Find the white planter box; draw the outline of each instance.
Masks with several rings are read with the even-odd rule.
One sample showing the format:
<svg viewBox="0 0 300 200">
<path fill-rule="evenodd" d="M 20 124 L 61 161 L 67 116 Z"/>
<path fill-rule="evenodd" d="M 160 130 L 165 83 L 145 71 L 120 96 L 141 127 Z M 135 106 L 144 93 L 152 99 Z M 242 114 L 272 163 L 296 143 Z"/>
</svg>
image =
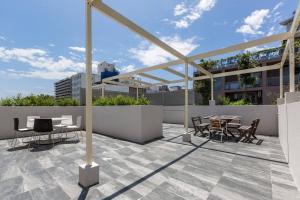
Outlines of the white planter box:
<svg viewBox="0 0 300 200">
<path fill-rule="evenodd" d="M 93 132 L 121 139 L 138 143 L 145 143 L 152 140 L 162 137 L 162 124 L 163 114 L 161 106 L 154 106 L 148 105 L 146 106 L 97 106 L 93 107 Z"/>
</svg>

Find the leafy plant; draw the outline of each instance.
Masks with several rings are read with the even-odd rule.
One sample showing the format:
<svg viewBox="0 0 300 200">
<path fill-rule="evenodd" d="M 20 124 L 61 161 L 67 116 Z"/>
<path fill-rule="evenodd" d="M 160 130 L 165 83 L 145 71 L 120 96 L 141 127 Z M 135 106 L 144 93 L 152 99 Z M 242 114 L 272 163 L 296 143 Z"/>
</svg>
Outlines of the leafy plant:
<svg viewBox="0 0 300 200">
<path fill-rule="evenodd" d="M 115 97 L 100 97 L 94 100 L 93 105 L 96 106 L 109 106 L 114 105 L 112 106 L 121 105 L 149 105 L 150 103 L 150 102 L 147 98 L 143 96 L 141 97 L 137 100 L 134 98 L 129 96 L 119 95 Z"/>
<path fill-rule="evenodd" d="M 55 105 L 60 106 L 78 106 L 79 104 L 78 100 L 70 98 L 61 98 L 57 100 Z"/>
<path fill-rule="evenodd" d="M 251 102 L 247 101 L 249 100 L 243 99 L 236 101 L 229 101 L 231 100 L 227 97 L 223 96 L 219 96 L 218 99 L 218 104 L 221 105 L 231 105 L 235 106 L 246 105 L 252 105 Z"/>
<path fill-rule="evenodd" d="M 195 92 L 200 93 L 202 97 L 202 104 L 204 105 L 208 105 L 211 97 L 211 81 L 210 79 L 206 79 L 204 80 L 200 80 L 194 81 L 194 88 Z M 204 60 L 202 59 L 198 65 L 207 70 L 213 69 L 212 68 L 216 65 L 216 61 L 208 60 Z"/>
<path fill-rule="evenodd" d="M 246 53 L 238 55 L 238 59 L 237 64 L 238 62 L 239 70 L 247 69 L 256 67 L 260 64 L 257 61 L 252 58 L 251 53 L 247 52 L 249 53 Z M 250 73 L 246 74 L 243 74 L 239 76 L 240 83 L 242 87 L 245 87 L 250 85 L 254 85 L 256 81 L 255 77 L 252 77 Z"/>
<path fill-rule="evenodd" d="M 75 106 L 79 105 L 79 102 L 77 100 L 71 99 L 61 99 L 55 100 L 55 98 L 53 96 L 41 94 L 42 95 L 31 95 L 23 97 L 21 94 L 16 95 L 18 96 L 1 99 L 0 101 L 0 105 L 3 106 L 52 106 L 56 105 L 61 106 Z"/>
</svg>

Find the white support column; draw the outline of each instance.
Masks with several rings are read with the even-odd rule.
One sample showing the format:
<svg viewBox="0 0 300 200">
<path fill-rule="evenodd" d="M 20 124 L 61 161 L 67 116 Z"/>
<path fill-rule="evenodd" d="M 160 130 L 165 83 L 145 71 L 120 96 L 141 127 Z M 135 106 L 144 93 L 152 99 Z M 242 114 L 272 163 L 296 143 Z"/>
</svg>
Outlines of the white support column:
<svg viewBox="0 0 300 200">
<path fill-rule="evenodd" d="M 91 4 L 89 0 L 86 0 L 86 13 L 85 11 L 86 17 L 86 54 L 85 52 L 86 60 L 86 104 L 85 109 L 86 131 L 86 163 L 79 166 L 79 184 L 83 187 L 88 187 L 99 183 L 99 165 L 93 162 L 92 155 L 93 154 L 92 149 L 92 37 L 91 12 Z"/>
<path fill-rule="evenodd" d="M 283 67 L 281 67 L 280 70 L 280 97 L 282 100 L 283 96 Z"/>
<path fill-rule="evenodd" d="M 102 94 L 101 94 L 103 98 L 105 95 L 105 83 L 102 83 Z"/>
<path fill-rule="evenodd" d="M 186 142 L 190 142 L 191 140 L 191 136 L 188 132 L 189 120 L 189 114 L 188 110 L 189 112 L 188 97 L 188 62 L 185 62 L 185 98 L 184 115 L 184 120 L 185 134 L 183 134 L 183 141 Z"/>
<path fill-rule="evenodd" d="M 214 79 L 212 75 L 211 77 L 211 99 L 209 100 L 209 104 L 210 106 L 214 106 L 216 104 L 214 98 Z"/>
<path fill-rule="evenodd" d="M 289 78 L 290 92 L 295 92 L 295 63 L 294 46 L 294 36 L 289 39 L 290 43 L 289 48 Z"/>
</svg>

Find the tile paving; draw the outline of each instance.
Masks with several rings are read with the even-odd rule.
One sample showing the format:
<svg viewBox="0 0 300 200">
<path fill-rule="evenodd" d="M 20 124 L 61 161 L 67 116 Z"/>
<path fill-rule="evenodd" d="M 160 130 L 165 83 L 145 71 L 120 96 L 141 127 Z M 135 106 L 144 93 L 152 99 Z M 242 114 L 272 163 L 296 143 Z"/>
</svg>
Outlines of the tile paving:
<svg viewBox="0 0 300 200">
<path fill-rule="evenodd" d="M 278 138 L 258 136 L 262 141 L 261 145 L 238 142 L 238 143 L 229 141 L 224 143 L 193 135 L 192 143 L 186 143 L 182 142 L 183 127 L 179 125 L 163 124 L 164 138 L 144 145 L 140 145 L 95 134 L 93 142 L 94 148 L 94 159 L 100 166 L 100 183 L 94 187 L 84 190 L 78 186 L 78 165 L 84 162 L 85 156 L 85 142 L 72 142 L 72 138 L 64 144 L 59 144 L 52 148 L 38 149 L 29 151 L 21 146 L 15 149 L 9 149 L 7 140 L 0 140 L 0 187 L 1 199 L 15 200 L 66 199 L 119 199 L 130 200 L 137 199 L 146 200 L 169 199 L 180 200 L 184 199 L 235 200 L 292 200 L 296 199 L 300 200 L 300 196 L 287 165 L 279 143 Z"/>
</svg>

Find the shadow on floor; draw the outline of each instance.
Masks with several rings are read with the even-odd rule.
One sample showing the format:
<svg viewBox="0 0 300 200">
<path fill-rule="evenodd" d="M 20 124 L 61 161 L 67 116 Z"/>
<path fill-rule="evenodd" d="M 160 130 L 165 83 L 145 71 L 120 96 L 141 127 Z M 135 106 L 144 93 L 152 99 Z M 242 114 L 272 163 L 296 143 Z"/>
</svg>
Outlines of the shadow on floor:
<svg viewBox="0 0 300 200">
<path fill-rule="evenodd" d="M 18 146 L 7 149 L 7 151 L 12 152 L 16 151 L 25 150 L 27 149 L 31 151 L 32 152 L 37 152 L 46 151 L 51 149 L 55 147 L 56 146 L 66 144 L 76 144 L 80 142 L 81 141 L 76 140 L 72 140 L 64 139 L 62 141 L 52 144 L 42 144 L 38 145 L 35 141 L 29 142 L 23 142 L 26 144 L 21 146 L 19 144 Z"/>
<path fill-rule="evenodd" d="M 109 200 L 117 197 L 127 191 L 151 177 L 165 169 L 182 159 L 195 151 L 200 148 L 208 142 L 210 141 L 208 140 L 206 141 L 205 141 L 201 144 L 197 146 L 191 150 L 177 158 L 170 162 L 166 164 L 152 172 L 143 177 L 136 181 L 132 183 L 121 189 L 109 196 L 104 198 L 104 200 Z"/>
</svg>

